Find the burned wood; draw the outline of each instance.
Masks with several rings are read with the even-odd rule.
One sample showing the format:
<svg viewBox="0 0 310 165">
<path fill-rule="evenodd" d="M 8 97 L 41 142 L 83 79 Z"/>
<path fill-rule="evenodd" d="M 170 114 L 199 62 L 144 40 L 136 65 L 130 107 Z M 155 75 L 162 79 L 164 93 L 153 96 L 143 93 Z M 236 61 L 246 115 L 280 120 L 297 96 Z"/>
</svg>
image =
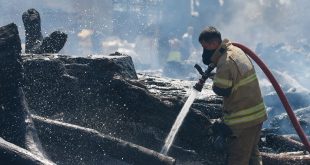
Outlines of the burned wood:
<svg viewBox="0 0 310 165">
<path fill-rule="evenodd" d="M 62 49 L 66 42 L 67 38 L 67 34 L 64 33 L 59 31 L 53 31 L 49 36 L 44 38 L 41 45 L 37 45 L 33 47 L 32 52 L 33 53 L 37 54 L 48 53 L 57 53 Z"/>
<path fill-rule="evenodd" d="M 292 139 L 301 143 L 301 141 L 298 135 L 294 134 L 288 134 L 284 135 L 281 136 Z M 306 136 L 308 140 L 309 142 L 310 140 L 310 136 Z"/>
<path fill-rule="evenodd" d="M 33 115 L 33 119 L 35 123 L 38 127 L 40 137 L 44 141 L 44 145 L 46 149 L 50 151 L 52 160 L 66 164 L 65 162 L 72 164 L 78 163 L 82 160 L 87 161 L 98 161 L 101 159 L 106 159 L 103 157 L 109 156 L 119 160 L 122 160 L 128 163 L 136 164 L 163 165 L 171 165 L 175 164 L 175 160 L 172 158 L 161 154 L 152 150 L 134 144 L 129 142 L 106 135 L 104 135 L 95 130 L 70 124 L 52 120 L 37 116 Z M 54 148 L 59 148 L 56 153 Z M 72 160 L 75 158 L 80 158 L 77 160 Z M 69 156 L 76 156 L 73 158 Z"/>
<path fill-rule="evenodd" d="M 20 147 L 27 149 L 32 153 L 39 156 L 46 157 L 42 148 L 34 126 L 30 117 L 28 107 L 26 103 L 24 94 L 22 89 L 23 81 L 23 69 L 21 63 L 20 50 L 21 52 L 21 45 L 17 28 L 16 24 L 10 24 L 0 28 L 0 76 L 0 121 L 0 136 L 6 140 Z"/>
<path fill-rule="evenodd" d="M 24 120 L 24 108 L 21 101 L 21 93 L 20 89 L 22 78 L 22 67 L 20 63 L 20 58 L 19 54 L 21 49 L 17 28 L 15 24 L 10 24 L 6 26 L 0 28 L 0 37 L 1 39 L 0 46 L 2 49 L 0 51 L 0 95 L 1 113 L 0 111 L 1 122 L 0 126 L 1 130 L 7 130 L 0 132 L 0 136 L 11 142 L 25 148 L 24 138 L 25 134 L 22 130 L 26 131 L 25 130 L 25 126 L 21 124 Z"/>
<path fill-rule="evenodd" d="M 27 150 L 16 145 L 12 143 L 10 143 L 1 138 L 0 139 L 0 161 L 2 165 L 13 165 L 11 164 L 18 165 L 55 165 L 54 163 L 48 160 L 34 154 L 33 154 Z"/>
<path fill-rule="evenodd" d="M 32 53 L 32 48 L 36 45 L 40 44 L 41 41 L 42 43 L 43 37 L 41 31 L 41 20 L 39 12 L 34 9 L 28 9 L 27 11 L 23 13 L 22 18 L 24 24 L 25 32 L 25 38 L 26 42 L 25 49 L 25 53 Z"/>
<path fill-rule="evenodd" d="M 26 40 L 25 53 L 32 53 L 36 54 L 49 53 L 57 53 L 62 49 L 65 44 L 67 40 L 67 34 L 63 33 L 64 32 L 56 31 L 52 32 L 49 36 L 44 38 L 42 37 L 41 28 L 41 20 L 39 12 L 34 9 L 28 9 L 27 11 L 23 13 L 22 17 L 25 29 Z"/>
<path fill-rule="evenodd" d="M 0 84 L 0 88 L 8 89 L 12 90 L 16 90 L 16 87 L 21 85 L 21 82 L 23 78 L 22 71 L 21 59 L 20 55 L 21 49 L 21 43 L 18 32 L 17 27 L 15 24 L 12 23 L 7 25 L 0 28 L 0 59 L 1 57 L 0 64 L 1 68 L 0 73 L 1 71 Z"/>
<path fill-rule="evenodd" d="M 302 143 L 294 140 L 290 138 L 279 135 L 273 134 L 267 134 L 266 137 L 266 141 L 267 145 L 275 150 L 275 151 L 280 152 L 286 152 L 297 151 L 301 151 L 305 150 L 305 148 Z"/>
<path fill-rule="evenodd" d="M 293 165 L 291 164 L 298 165 L 306 165 L 310 164 L 310 156 L 308 155 L 297 155 L 279 154 L 267 153 L 261 152 L 261 153 L 263 160 L 263 164 L 272 165 Z"/>
</svg>

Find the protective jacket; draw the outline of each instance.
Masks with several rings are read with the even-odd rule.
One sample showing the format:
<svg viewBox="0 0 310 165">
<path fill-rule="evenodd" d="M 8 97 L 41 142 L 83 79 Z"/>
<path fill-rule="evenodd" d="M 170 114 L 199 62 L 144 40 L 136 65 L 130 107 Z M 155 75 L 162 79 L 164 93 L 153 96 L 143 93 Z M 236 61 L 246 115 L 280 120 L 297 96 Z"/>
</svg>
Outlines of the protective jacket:
<svg viewBox="0 0 310 165">
<path fill-rule="evenodd" d="M 215 93 L 224 96 L 223 103 L 224 118 L 224 123 L 225 123 L 232 128 L 247 128 L 261 123 L 267 119 L 266 109 L 264 104 L 259 86 L 258 80 L 255 72 L 254 67 L 247 55 L 240 49 L 232 45 L 229 40 L 225 39 L 211 57 L 211 61 L 215 63 L 217 68 L 216 73 L 214 78 L 213 89 Z"/>
</svg>

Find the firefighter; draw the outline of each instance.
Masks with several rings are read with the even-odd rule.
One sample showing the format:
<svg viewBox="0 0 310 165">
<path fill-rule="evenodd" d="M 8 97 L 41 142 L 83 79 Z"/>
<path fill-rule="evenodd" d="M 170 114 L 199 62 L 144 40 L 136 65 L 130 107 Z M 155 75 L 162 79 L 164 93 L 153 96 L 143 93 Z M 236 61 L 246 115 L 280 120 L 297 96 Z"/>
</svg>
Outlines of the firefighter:
<svg viewBox="0 0 310 165">
<path fill-rule="evenodd" d="M 212 89 L 218 95 L 223 97 L 223 111 L 224 115 L 222 121 L 225 125 L 229 127 L 232 132 L 228 139 L 229 142 L 226 149 L 227 155 L 227 165 L 258 165 L 263 163 L 257 145 L 259 141 L 262 124 L 267 118 L 267 114 L 261 93 L 257 77 L 253 65 L 247 55 L 240 49 L 232 45 L 230 41 L 227 39 L 222 40 L 220 32 L 215 28 L 210 26 L 202 31 L 199 37 L 199 41 L 203 49 L 202 62 L 207 65 L 211 63 L 215 64 L 216 68 L 216 72 L 214 77 Z"/>
<path fill-rule="evenodd" d="M 165 66 L 164 67 L 164 74 L 169 77 L 177 78 L 182 76 L 184 75 L 182 63 L 183 59 L 182 58 L 182 54 L 180 50 L 181 43 L 179 39 L 175 38 L 169 40 L 170 50 L 170 51 L 167 57 Z"/>
</svg>

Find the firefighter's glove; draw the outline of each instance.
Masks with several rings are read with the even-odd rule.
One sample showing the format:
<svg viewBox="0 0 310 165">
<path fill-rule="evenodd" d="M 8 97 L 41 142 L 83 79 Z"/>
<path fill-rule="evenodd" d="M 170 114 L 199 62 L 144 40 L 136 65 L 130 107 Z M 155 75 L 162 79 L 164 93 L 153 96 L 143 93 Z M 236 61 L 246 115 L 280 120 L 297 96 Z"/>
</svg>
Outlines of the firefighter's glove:
<svg viewBox="0 0 310 165">
<path fill-rule="evenodd" d="M 207 128 L 208 132 L 208 134 L 212 136 L 213 135 L 220 135 L 226 137 L 230 136 L 232 135 L 232 131 L 229 126 L 222 122 L 219 122 L 217 121 L 215 122 L 210 126 Z"/>
<path fill-rule="evenodd" d="M 210 73 L 208 78 L 214 80 L 214 77 L 216 73 L 214 72 L 212 72 Z"/>
<path fill-rule="evenodd" d="M 228 137 L 219 136 L 215 136 L 215 138 L 214 136 L 211 142 L 212 142 L 212 145 L 211 145 L 214 150 L 218 152 L 223 153 L 226 151 L 227 151 L 228 146 L 229 142 L 229 141 Z"/>
<path fill-rule="evenodd" d="M 219 152 L 223 152 L 228 149 L 227 148 L 229 141 L 230 136 L 231 138 L 232 132 L 232 131 L 229 126 L 222 122 L 216 122 L 213 124 L 207 129 L 211 139 L 210 138 L 211 145 L 213 148 L 215 150 Z"/>
</svg>

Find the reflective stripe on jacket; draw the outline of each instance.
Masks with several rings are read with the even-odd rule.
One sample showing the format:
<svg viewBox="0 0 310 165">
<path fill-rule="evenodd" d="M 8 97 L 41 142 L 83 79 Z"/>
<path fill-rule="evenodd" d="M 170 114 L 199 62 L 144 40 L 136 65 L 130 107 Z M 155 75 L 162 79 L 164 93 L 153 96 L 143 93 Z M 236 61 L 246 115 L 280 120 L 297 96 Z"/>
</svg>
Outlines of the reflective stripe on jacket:
<svg viewBox="0 0 310 165">
<path fill-rule="evenodd" d="M 253 65 L 250 60 L 247 56 L 242 50 L 237 47 L 233 46 L 226 38 L 222 43 L 220 47 L 216 50 L 212 57 L 213 59 L 218 58 L 217 68 L 215 76 L 213 85 L 219 88 L 224 89 L 232 88 L 231 94 L 223 99 L 224 121 L 227 125 L 237 128 L 244 128 L 253 126 L 263 122 L 263 121 L 267 119 L 267 116 L 258 81 Z"/>
</svg>

